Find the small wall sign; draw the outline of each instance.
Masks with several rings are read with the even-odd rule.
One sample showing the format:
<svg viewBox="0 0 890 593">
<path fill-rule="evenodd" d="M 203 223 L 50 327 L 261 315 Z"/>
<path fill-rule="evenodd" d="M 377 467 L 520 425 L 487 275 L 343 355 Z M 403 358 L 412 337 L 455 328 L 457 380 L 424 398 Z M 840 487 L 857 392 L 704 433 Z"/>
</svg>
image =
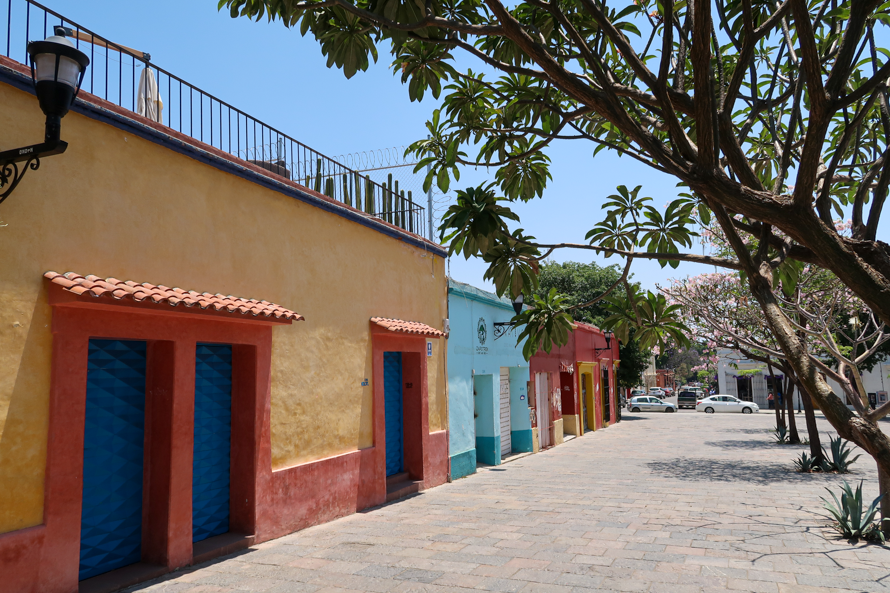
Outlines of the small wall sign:
<svg viewBox="0 0 890 593">
<path fill-rule="evenodd" d="M 520 395 L 520 399 L 519 397 L 520 400 L 525 400 L 525 395 Z"/>
<path fill-rule="evenodd" d="M 432 356 L 432 342 L 428 341 L 427 344 L 427 356 L 430 357 Z"/>
<path fill-rule="evenodd" d="M 369 382 L 367 378 L 366 378 L 361 382 L 361 386 L 363 386 L 364 387 L 369 385 Z"/>
</svg>

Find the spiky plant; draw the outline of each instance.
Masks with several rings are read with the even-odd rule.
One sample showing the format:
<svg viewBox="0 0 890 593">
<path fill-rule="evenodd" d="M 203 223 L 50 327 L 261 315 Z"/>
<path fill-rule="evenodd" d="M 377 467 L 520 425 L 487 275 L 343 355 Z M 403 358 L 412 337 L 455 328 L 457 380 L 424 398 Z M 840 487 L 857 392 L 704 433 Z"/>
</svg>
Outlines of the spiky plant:
<svg viewBox="0 0 890 593">
<path fill-rule="evenodd" d="M 880 523 L 875 521 L 883 495 L 879 495 L 863 513 L 862 480 L 855 490 L 844 480 L 840 500 L 831 490 L 827 489 L 833 500 L 834 504 L 823 498 L 824 508 L 830 513 L 830 517 L 835 521 L 834 527 L 847 539 L 860 539 L 885 541 L 885 536 L 880 527 Z"/>
<path fill-rule="evenodd" d="M 854 452 L 849 447 L 849 442 L 838 436 L 835 438 L 830 436 L 830 448 L 831 454 L 829 463 L 830 467 L 829 471 L 835 471 L 839 473 L 849 473 L 849 466 L 853 464 L 862 455 L 857 455 L 850 460 L 850 455 Z M 824 456 L 828 459 L 828 455 Z"/>
<path fill-rule="evenodd" d="M 799 458 L 793 460 L 797 471 L 803 473 L 808 473 L 816 470 L 821 469 L 817 457 L 808 456 L 806 452 L 802 452 Z"/>
</svg>

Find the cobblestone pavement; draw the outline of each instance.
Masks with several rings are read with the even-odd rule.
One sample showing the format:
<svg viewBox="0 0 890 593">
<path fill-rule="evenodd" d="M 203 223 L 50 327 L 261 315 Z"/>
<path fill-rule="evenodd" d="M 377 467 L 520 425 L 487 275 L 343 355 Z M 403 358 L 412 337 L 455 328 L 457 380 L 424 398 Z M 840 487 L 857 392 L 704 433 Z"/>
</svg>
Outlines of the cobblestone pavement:
<svg viewBox="0 0 890 593">
<path fill-rule="evenodd" d="M 769 431 L 774 417 L 768 412 L 752 415 L 708 415 L 685 412 L 676 414 L 626 414 L 621 424 L 571 441 L 543 453 L 524 458 L 392 504 L 309 529 L 139 586 L 132 590 L 200 593 L 243 591 L 330 593 L 350 591 L 393 592 L 459 592 L 480 591 L 563 593 L 599 590 L 689 592 L 723 590 L 766 592 L 847 591 L 890 591 L 890 548 L 840 541 L 818 514 L 825 486 L 837 487 L 841 477 L 792 473 L 792 460 L 803 447 L 773 445 Z M 863 480 L 869 500 L 877 495 L 876 470 L 864 455 L 849 480 Z M 824 433 L 831 428 L 820 419 Z"/>
</svg>

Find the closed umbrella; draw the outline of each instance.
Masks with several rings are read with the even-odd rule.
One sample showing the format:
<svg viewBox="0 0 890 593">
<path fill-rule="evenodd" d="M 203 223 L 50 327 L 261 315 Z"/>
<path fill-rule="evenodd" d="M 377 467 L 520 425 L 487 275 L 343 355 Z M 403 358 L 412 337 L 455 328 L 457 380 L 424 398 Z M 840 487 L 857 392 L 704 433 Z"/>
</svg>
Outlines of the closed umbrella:
<svg viewBox="0 0 890 593">
<path fill-rule="evenodd" d="M 152 70 L 147 65 L 142 71 L 140 75 L 137 96 L 137 113 L 159 123 L 163 123 L 162 118 L 163 103 L 161 99 L 156 80 Z"/>
</svg>

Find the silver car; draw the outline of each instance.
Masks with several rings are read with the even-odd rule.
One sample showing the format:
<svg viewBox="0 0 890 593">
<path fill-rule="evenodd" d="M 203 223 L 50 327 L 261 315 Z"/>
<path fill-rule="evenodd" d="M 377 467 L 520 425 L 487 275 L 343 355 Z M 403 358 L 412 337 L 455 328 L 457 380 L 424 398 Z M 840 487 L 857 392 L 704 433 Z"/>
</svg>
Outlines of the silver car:
<svg viewBox="0 0 890 593">
<path fill-rule="evenodd" d="M 628 411 L 633 412 L 661 412 L 672 413 L 676 411 L 676 407 L 673 403 L 666 402 L 654 396 L 638 396 L 631 399 L 627 406 Z"/>
</svg>

